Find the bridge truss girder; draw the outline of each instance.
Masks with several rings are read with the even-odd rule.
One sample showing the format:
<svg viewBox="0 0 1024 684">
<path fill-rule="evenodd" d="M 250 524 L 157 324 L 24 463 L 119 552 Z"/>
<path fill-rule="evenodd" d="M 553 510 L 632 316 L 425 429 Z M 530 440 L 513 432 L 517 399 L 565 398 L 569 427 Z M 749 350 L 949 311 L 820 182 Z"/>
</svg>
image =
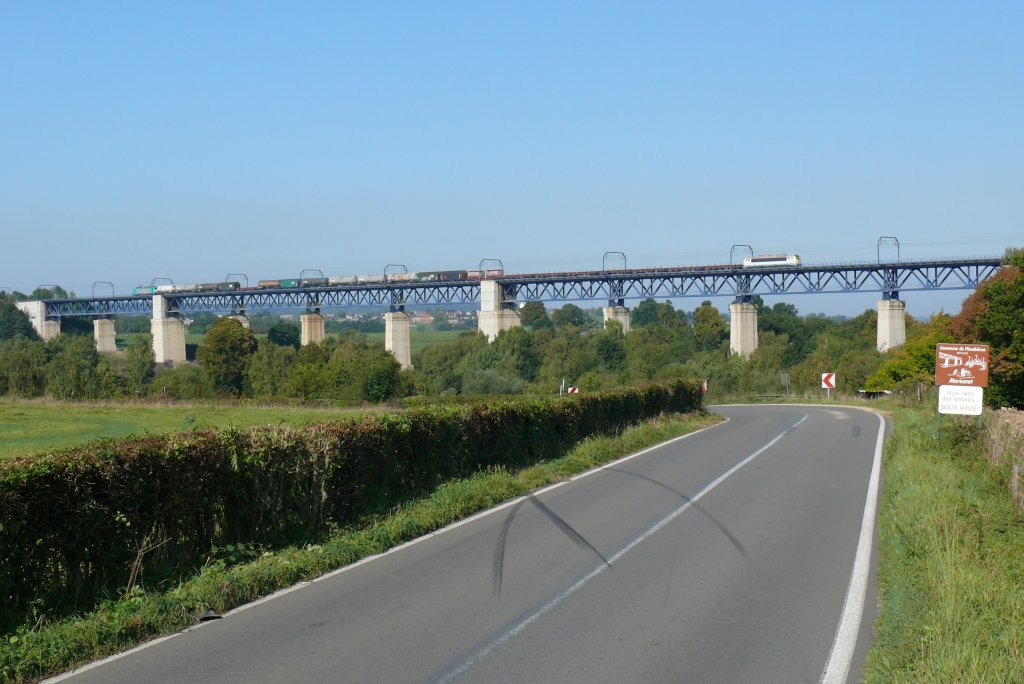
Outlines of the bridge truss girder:
<svg viewBox="0 0 1024 684">
<path fill-rule="evenodd" d="M 525 275 L 497 279 L 503 290 L 503 308 L 527 301 L 589 301 L 607 299 L 610 305 L 622 305 L 626 299 L 733 296 L 739 301 L 748 301 L 753 295 L 768 295 L 867 292 L 881 292 L 886 299 L 898 298 L 899 292 L 950 289 L 972 289 L 1000 268 L 999 258 L 875 264 L 860 264 L 746 269 L 739 267 L 649 269 L 610 273 Z M 427 283 L 395 283 L 333 286 L 308 288 L 176 293 L 163 294 L 170 315 L 204 311 L 232 313 L 257 310 L 295 310 L 318 311 L 322 308 L 386 307 L 395 312 L 410 306 L 432 306 L 448 304 L 476 304 L 479 300 L 479 283 L 471 280 Z M 152 314 L 152 295 L 46 300 L 46 318 Z"/>
<path fill-rule="evenodd" d="M 794 267 L 771 269 L 725 269 L 717 271 L 630 274 L 556 278 L 548 277 L 527 278 L 498 282 L 515 284 L 516 290 L 505 295 L 508 301 L 558 301 L 620 299 L 733 296 L 740 301 L 748 301 L 754 295 L 878 292 L 887 298 L 898 298 L 899 291 L 918 291 L 948 289 L 972 289 L 999 268 L 999 259 L 952 263 L 922 262 L 893 265 L 848 265 L 817 267 Z"/>
</svg>

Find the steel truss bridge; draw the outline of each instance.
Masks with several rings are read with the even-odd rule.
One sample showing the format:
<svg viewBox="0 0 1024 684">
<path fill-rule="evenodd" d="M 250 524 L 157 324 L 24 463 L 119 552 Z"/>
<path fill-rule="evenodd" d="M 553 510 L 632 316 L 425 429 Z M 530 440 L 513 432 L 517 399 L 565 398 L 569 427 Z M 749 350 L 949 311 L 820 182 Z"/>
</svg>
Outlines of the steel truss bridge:
<svg viewBox="0 0 1024 684">
<path fill-rule="evenodd" d="M 1000 257 L 874 263 L 744 268 L 738 265 L 653 268 L 570 273 L 508 275 L 495 279 L 502 287 L 502 306 L 511 307 L 526 301 L 560 301 L 607 300 L 610 305 L 623 305 L 626 299 L 733 296 L 737 302 L 749 301 L 754 295 L 766 295 L 880 292 L 884 299 L 898 299 L 901 291 L 973 289 L 1002 265 Z M 295 310 L 318 311 L 322 308 L 388 307 L 392 310 L 437 305 L 478 303 L 480 296 L 480 281 L 444 281 L 438 282 L 384 283 L 279 289 L 243 289 L 226 292 L 180 292 L 163 294 L 169 314 L 206 311 L 239 313 L 258 310 Z M 152 314 L 152 295 L 138 295 L 45 300 L 47 318 Z"/>
</svg>

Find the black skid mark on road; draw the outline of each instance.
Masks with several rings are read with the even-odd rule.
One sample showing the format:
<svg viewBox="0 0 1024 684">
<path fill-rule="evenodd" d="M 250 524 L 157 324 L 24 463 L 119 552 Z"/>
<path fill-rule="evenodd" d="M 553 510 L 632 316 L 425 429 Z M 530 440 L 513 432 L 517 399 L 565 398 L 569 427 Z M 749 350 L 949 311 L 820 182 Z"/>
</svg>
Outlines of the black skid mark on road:
<svg viewBox="0 0 1024 684">
<path fill-rule="evenodd" d="M 611 565 L 604 555 L 563 519 L 532 494 L 526 497 L 565 534 L 575 543 L 581 548 L 588 549 L 601 559 L 605 566 L 611 569 Z"/>
<path fill-rule="evenodd" d="M 493 594 L 500 597 L 503 580 L 504 559 L 507 541 L 512 522 L 518 511 L 526 501 L 526 499 L 522 499 L 511 508 L 509 513 L 504 522 L 495 548 L 492 571 L 492 590 Z"/>
<path fill-rule="evenodd" d="M 607 558 L 592 544 L 560 516 L 531 493 L 512 507 L 502 526 L 495 549 L 492 570 L 492 593 L 500 598 L 503 581 L 505 555 L 509 533 L 513 521 L 520 508 L 528 501 L 556 525 L 555 526 L 574 542 L 579 547 L 593 553 L 618 577 Z"/>
<path fill-rule="evenodd" d="M 708 519 L 730 542 L 745 560 L 747 557 L 747 552 L 741 542 L 721 523 L 712 515 L 698 504 L 684 494 L 673 488 L 659 481 L 644 475 L 616 468 L 608 468 L 610 471 L 639 478 L 652 483 L 671 492 Z"/>
</svg>

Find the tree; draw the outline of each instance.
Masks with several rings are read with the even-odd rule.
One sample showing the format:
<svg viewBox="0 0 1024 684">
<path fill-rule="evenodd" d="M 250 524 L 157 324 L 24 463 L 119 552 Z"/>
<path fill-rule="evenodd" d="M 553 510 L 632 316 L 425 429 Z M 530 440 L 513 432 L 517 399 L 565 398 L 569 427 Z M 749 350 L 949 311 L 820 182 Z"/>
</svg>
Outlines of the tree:
<svg viewBox="0 0 1024 684">
<path fill-rule="evenodd" d="M 234 318 L 225 317 L 213 324 L 199 346 L 197 352 L 197 358 L 215 392 L 237 396 L 241 394 L 244 384 L 244 375 L 249 359 L 258 347 L 257 341 L 251 332 Z"/>
<path fill-rule="evenodd" d="M 562 326 L 554 329 L 548 338 L 548 331 L 533 333 L 534 339 L 545 335 L 546 343 L 540 351 L 542 362 L 533 385 L 536 390 L 545 393 L 556 392 L 564 378 L 570 385 L 575 384 L 584 374 L 597 368 L 602 364 L 593 347 L 587 343 L 587 338 L 579 333 L 578 329 L 573 326 Z"/>
<path fill-rule="evenodd" d="M 694 311 L 694 325 L 693 330 L 698 347 L 702 351 L 712 351 L 720 347 L 723 341 L 728 338 L 729 334 L 728 324 L 717 309 L 707 299 Z"/>
<path fill-rule="evenodd" d="M 491 346 L 496 356 L 494 366 L 498 370 L 511 377 L 518 377 L 528 381 L 534 380 L 537 376 L 541 364 L 541 360 L 533 349 L 532 338 L 529 332 L 520 327 L 516 327 L 507 330 L 501 331 Z"/>
<path fill-rule="evenodd" d="M 642 327 L 656 323 L 658 320 L 658 307 L 657 302 L 653 299 L 649 298 L 644 300 L 633 309 L 631 313 L 630 320 L 631 328 L 635 328 Z"/>
<path fill-rule="evenodd" d="M 1024 274 L 1024 250 L 1007 249 L 1006 260 L 1009 264 L 979 286 L 978 290 L 965 301 L 961 313 L 951 324 L 951 330 L 961 341 L 988 344 L 991 348 L 988 400 L 992 403 L 1024 407 Z"/>
<path fill-rule="evenodd" d="M 260 342 L 257 350 L 250 358 L 245 374 L 247 387 L 252 396 L 268 398 L 284 394 L 292 365 L 296 356 L 296 350 L 289 345 L 279 345 L 268 340 Z"/>
<path fill-rule="evenodd" d="M 688 326 L 688 321 L 684 312 L 675 310 L 670 300 L 657 305 L 657 322 L 662 325 L 669 328 L 678 328 L 685 325 Z"/>
<path fill-rule="evenodd" d="M 28 316 L 16 307 L 14 298 L 0 291 L 0 340 L 11 339 L 18 336 L 37 341 L 39 337 L 32 325 Z"/>
<path fill-rule="evenodd" d="M 590 336 L 589 341 L 603 368 L 607 370 L 615 371 L 622 370 L 625 366 L 627 355 L 621 325 L 613 321 L 607 328 Z"/>
<path fill-rule="evenodd" d="M 590 317 L 579 307 L 573 304 L 565 304 L 562 308 L 554 311 L 551 316 L 553 323 L 557 326 L 572 325 L 578 328 L 583 328 L 587 326 L 591 323 Z"/>
<path fill-rule="evenodd" d="M 525 303 L 520 309 L 520 319 L 523 326 L 530 329 L 536 329 L 544 327 L 550 327 L 552 322 L 546 310 L 544 303 L 539 301 L 531 301 Z"/>
<path fill-rule="evenodd" d="M 486 338 L 481 332 L 462 333 L 452 343 L 432 345 L 424 349 L 414 363 L 416 369 L 415 374 L 418 390 L 424 394 L 436 395 L 458 393 L 462 391 L 462 382 L 465 366 L 477 351 L 489 347 Z"/>
<path fill-rule="evenodd" d="M 290 346 L 297 350 L 300 348 L 301 338 L 301 334 L 299 326 L 281 321 L 270 326 L 267 338 L 269 342 L 276 345 L 285 347 Z"/>
<path fill-rule="evenodd" d="M 402 386 L 401 377 L 401 366 L 394 357 L 385 352 L 386 358 L 379 358 L 368 366 L 362 378 L 361 384 L 362 398 L 367 401 L 376 402 L 383 402 L 399 395 Z"/>
<path fill-rule="evenodd" d="M 46 348 L 43 342 L 19 336 L 7 341 L 0 341 L 0 389 L 10 395 L 22 397 L 36 397 L 43 394 L 46 384 L 46 371 L 47 359 Z"/>
<path fill-rule="evenodd" d="M 331 374 L 327 366 L 314 363 L 296 363 L 291 368 L 284 389 L 285 396 L 300 398 L 304 400 L 319 400 L 331 398 L 331 391 L 333 387 Z"/>
<path fill-rule="evenodd" d="M 904 345 L 889 351 L 879 367 L 867 378 L 866 388 L 870 390 L 894 389 L 898 384 L 909 381 L 930 384 L 934 383 L 935 365 L 935 348 L 938 343 L 954 342 L 954 336 L 948 331 L 950 320 L 948 316 L 940 314 L 933 317 L 928 325 L 918 330 L 916 336 L 906 341 Z"/>
<path fill-rule="evenodd" d="M 52 299 L 59 299 L 76 298 L 74 291 L 67 291 L 58 285 L 51 288 L 41 287 L 35 289 L 27 298 L 32 301 L 36 301 Z"/>
<path fill-rule="evenodd" d="M 137 396 L 141 396 L 146 393 L 146 387 L 154 377 L 155 371 L 155 356 L 153 351 L 151 337 L 147 335 L 137 335 L 132 338 L 124 352 L 124 374 L 129 393 Z"/>
<path fill-rule="evenodd" d="M 99 362 L 99 357 L 93 338 L 77 335 L 68 336 L 60 335 L 47 344 L 51 357 L 46 367 L 47 392 L 57 399 L 72 400 L 92 399 L 98 396 L 98 387 L 96 369 Z"/>
</svg>

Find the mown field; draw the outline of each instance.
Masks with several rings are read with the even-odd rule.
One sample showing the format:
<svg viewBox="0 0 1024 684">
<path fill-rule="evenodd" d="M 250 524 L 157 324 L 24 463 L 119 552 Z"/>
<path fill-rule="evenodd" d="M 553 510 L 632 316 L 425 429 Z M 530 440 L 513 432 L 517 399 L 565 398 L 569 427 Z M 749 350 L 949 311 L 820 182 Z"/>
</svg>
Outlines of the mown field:
<svg viewBox="0 0 1024 684">
<path fill-rule="evenodd" d="M 117 437 L 134 434 L 171 432 L 203 427 L 247 427 L 266 424 L 287 424 L 294 425 L 360 415 L 374 409 L 349 408 L 272 407 L 205 403 L 185 404 L 141 404 L 106 402 L 78 403 L 64 403 L 41 400 L 0 400 L 0 460 L 16 456 L 69 446 L 89 440 L 106 437 Z"/>
</svg>

